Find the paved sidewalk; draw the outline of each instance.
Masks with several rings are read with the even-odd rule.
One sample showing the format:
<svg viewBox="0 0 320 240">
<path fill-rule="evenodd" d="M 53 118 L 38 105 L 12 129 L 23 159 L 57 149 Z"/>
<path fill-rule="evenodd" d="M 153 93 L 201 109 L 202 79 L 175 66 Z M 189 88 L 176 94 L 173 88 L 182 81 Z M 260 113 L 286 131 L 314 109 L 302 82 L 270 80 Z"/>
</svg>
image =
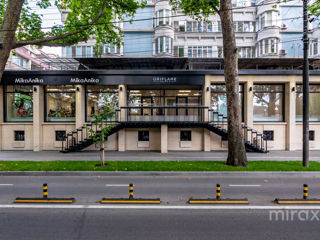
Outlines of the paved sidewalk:
<svg viewBox="0 0 320 240">
<path fill-rule="evenodd" d="M 109 161 L 179 161 L 192 161 L 196 160 L 205 161 L 225 161 L 227 157 L 227 151 L 198 152 L 178 152 L 176 151 L 165 154 L 161 154 L 160 152 L 132 151 L 124 152 L 110 151 L 106 151 L 106 160 Z M 26 151 L 0 151 L 0 160 L 7 160 L 11 161 L 18 160 L 44 161 L 57 160 L 99 160 L 100 154 L 94 151 L 86 151 L 74 153 L 61 153 L 58 151 L 44 151 L 40 152 Z M 288 161 L 292 160 L 299 161 L 302 159 L 302 151 L 272 151 L 266 154 L 260 153 L 247 153 L 248 160 L 252 161 L 256 160 L 271 161 Z M 320 151 L 310 151 L 310 160 L 315 161 L 320 161 Z"/>
</svg>

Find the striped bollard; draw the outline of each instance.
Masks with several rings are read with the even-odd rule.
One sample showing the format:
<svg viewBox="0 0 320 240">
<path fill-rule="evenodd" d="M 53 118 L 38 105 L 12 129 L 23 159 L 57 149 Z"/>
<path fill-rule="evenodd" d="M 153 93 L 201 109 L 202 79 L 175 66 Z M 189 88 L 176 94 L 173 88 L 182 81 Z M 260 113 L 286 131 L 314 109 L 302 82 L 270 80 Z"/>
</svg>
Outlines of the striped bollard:
<svg viewBox="0 0 320 240">
<path fill-rule="evenodd" d="M 220 200 L 221 193 L 220 192 L 221 189 L 220 184 L 217 184 L 216 187 L 216 200 Z"/>
<path fill-rule="evenodd" d="M 303 186 L 303 198 L 305 201 L 308 197 L 308 186 L 309 185 L 305 184 Z"/>
<path fill-rule="evenodd" d="M 45 200 L 48 196 L 48 190 L 47 183 L 44 183 L 43 186 L 43 198 L 45 198 Z"/>
<path fill-rule="evenodd" d="M 129 185 L 129 199 L 133 199 L 133 185 L 131 182 Z"/>
</svg>

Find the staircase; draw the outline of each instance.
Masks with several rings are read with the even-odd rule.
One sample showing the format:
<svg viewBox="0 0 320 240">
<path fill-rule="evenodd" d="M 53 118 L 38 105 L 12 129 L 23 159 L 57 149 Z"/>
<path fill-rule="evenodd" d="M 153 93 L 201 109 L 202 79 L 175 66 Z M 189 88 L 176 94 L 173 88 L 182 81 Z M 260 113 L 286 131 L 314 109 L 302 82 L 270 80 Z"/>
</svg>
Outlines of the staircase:
<svg viewBox="0 0 320 240">
<path fill-rule="evenodd" d="M 204 119 L 190 118 L 182 120 L 170 121 L 163 119 L 159 121 L 146 120 L 139 118 L 139 121 L 135 120 L 129 120 L 121 122 L 116 122 L 111 130 L 105 138 L 125 128 L 160 128 L 162 123 L 168 124 L 168 128 L 205 128 L 227 140 L 228 136 L 227 123 L 227 117 L 215 111 L 209 110 L 209 121 L 202 121 Z M 78 152 L 88 147 L 94 143 L 91 135 L 89 129 L 99 132 L 98 126 L 92 123 L 88 123 L 77 129 L 67 134 L 62 142 L 62 148 L 61 152 L 65 153 L 74 152 Z M 245 146 L 248 152 L 268 153 L 266 136 L 263 134 L 243 124 L 242 126 Z"/>
</svg>

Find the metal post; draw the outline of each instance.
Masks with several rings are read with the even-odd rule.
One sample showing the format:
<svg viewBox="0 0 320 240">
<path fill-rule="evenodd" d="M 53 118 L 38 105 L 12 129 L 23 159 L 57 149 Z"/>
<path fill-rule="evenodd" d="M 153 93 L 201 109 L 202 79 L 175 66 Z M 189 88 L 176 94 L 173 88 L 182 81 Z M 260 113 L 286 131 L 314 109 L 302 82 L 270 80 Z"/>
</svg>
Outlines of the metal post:
<svg viewBox="0 0 320 240">
<path fill-rule="evenodd" d="M 303 166 L 308 168 L 309 164 L 309 73 L 308 52 L 309 45 L 308 30 L 308 11 L 307 13 L 308 5 L 307 7 L 308 2 L 307 0 L 303 0 L 303 35 L 304 51 L 303 72 Z"/>
<path fill-rule="evenodd" d="M 47 198 L 48 196 L 47 183 L 44 183 L 43 186 L 43 198 Z"/>
<path fill-rule="evenodd" d="M 309 185 L 305 184 L 303 186 L 303 199 L 306 200 L 308 196 L 308 186 Z"/>
<path fill-rule="evenodd" d="M 133 199 L 133 185 L 131 182 L 129 185 L 129 199 Z"/>
<path fill-rule="evenodd" d="M 220 192 L 221 189 L 220 184 L 217 184 L 216 187 L 216 200 L 220 200 L 221 193 Z"/>
</svg>

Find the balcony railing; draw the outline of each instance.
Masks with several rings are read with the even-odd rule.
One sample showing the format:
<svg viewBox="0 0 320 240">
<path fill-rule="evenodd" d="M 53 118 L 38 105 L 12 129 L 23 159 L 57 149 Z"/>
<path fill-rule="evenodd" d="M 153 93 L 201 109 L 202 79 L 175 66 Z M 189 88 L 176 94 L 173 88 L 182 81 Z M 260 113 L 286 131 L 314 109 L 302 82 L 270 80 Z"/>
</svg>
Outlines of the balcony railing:
<svg viewBox="0 0 320 240">
<path fill-rule="evenodd" d="M 123 122 L 203 122 L 207 122 L 209 118 L 209 114 L 208 107 L 204 106 L 130 106 L 126 107 L 121 107 L 119 110 L 120 114 L 119 119 Z"/>
</svg>

